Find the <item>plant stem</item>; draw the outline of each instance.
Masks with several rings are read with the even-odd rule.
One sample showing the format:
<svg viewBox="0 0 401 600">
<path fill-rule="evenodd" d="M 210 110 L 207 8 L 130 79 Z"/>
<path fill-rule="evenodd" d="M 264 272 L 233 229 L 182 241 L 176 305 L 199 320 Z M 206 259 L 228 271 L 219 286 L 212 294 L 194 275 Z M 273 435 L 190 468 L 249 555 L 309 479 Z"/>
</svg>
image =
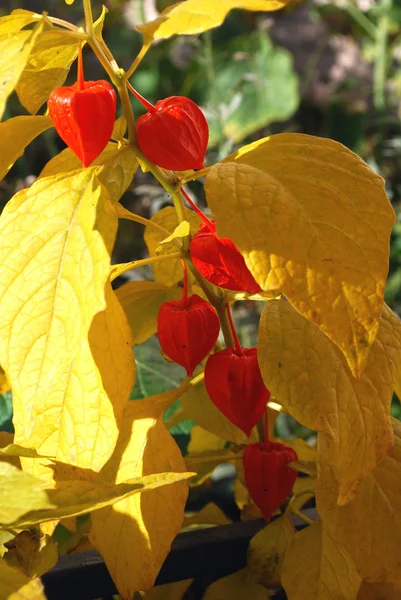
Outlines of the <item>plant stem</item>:
<svg viewBox="0 0 401 600">
<path fill-rule="evenodd" d="M 78 33 L 80 28 L 65 20 L 53 17 L 51 17 L 47 15 L 45 17 L 41 14 L 35 13 L 32 18 L 40 19 L 40 20 L 44 18 L 52 24 L 57 25 L 70 30 L 74 32 Z"/>
<path fill-rule="evenodd" d="M 392 0 L 382 0 L 381 7 L 383 12 L 381 14 L 378 25 L 376 39 L 376 58 L 374 66 L 373 83 L 374 108 L 381 113 L 385 110 L 385 93 L 387 69 L 387 51 L 388 47 L 389 11 L 392 4 Z"/>
<path fill-rule="evenodd" d="M 171 232 L 151 220 L 131 212 L 126 209 L 119 204 L 117 207 L 117 217 L 133 221 L 141 224 L 145 226 L 153 228 L 166 237 L 170 236 Z M 182 245 L 176 237 L 173 241 L 178 243 L 181 247 Z"/>
<path fill-rule="evenodd" d="M 188 274 L 187 270 L 186 261 L 182 258 L 181 257 L 182 268 L 183 266 L 184 278 L 184 283 L 182 299 L 182 307 L 185 308 L 188 306 Z"/>
<path fill-rule="evenodd" d="M 298 509 L 294 509 L 292 508 L 290 509 L 293 515 L 296 516 L 308 525 L 313 525 L 314 523 L 314 521 L 305 515 L 300 511 Z"/>
<path fill-rule="evenodd" d="M 83 0 L 83 4 L 85 19 L 85 25 L 86 31 L 91 38 L 94 38 L 93 21 L 92 9 L 91 4 L 91 0 Z"/>
<path fill-rule="evenodd" d="M 182 257 L 182 252 L 176 252 L 168 254 L 156 256 L 125 263 L 118 264 L 111 267 L 111 281 L 123 273 L 130 270 L 144 266 L 152 264 Z"/>
<path fill-rule="evenodd" d="M 195 212 L 201 219 L 211 232 L 215 233 L 215 226 L 212 222 L 199 208 L 192 200 L 185 190 L 181 186 L 180 190 L 183 195 L 191 207 Z"/>
<path fill-rule="evenodd" d="M 145 55 L 151 46 L 151 42 L 143 45 L 140 51 L 127 71 L 125 77 L 127 81 L 133 74 Z"/>
<path fill-rule="evenodd" d="M 236 353 L 240 356 L 243 354 L 241 345 L 235 328 L 229 303 L 227 303 L 226 306 L 226 310 L 232 334 L 234 341 Z"/>
<path fill-rule="evenodd" d="M 378 32 L 376 27 L 364 13 L 354 4 L 353 0 L 348 0 L 345 6 L 345 9 L 348 13 L 361 28 L 374 40 L 375 40 Z"/>
<path fill-rule="evenodd" d="M 126 84 L 129 90 L 138 101 L 150 112 L 155 112 L 156 110 L 155 106 L 152 104 L 138 92 L 135 89 L 127 80 Z"/>
<path fill-rule="evenodd" d="M 136 136 L 136 130 L 135 121 L 132 109 L 128 92 L 126 86 L 122 80 L 117 86 L 127 124 L 129 142 L 130 142 L 137 154 L 138 154 L 139 148 L 137 147 Z"/>
</svg>

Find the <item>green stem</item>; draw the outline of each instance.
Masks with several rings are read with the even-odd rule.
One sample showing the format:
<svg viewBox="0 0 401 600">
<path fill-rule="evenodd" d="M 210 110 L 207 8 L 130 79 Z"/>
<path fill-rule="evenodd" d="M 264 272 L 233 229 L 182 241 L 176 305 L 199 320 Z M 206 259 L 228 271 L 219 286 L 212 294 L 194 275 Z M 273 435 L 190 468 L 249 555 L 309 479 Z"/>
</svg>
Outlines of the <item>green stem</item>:
<svg viewBox="0 0 401 600">
<path fill-rule="evenodd" d="M 290 509 L 293 515 L 296 516 L 308 525 L 313 525 L 314 523 L 314 521 L 305 515 L 300 511 L 297 509 L 292 509 L 294 508 Z"/>
<path fill-rule="evenodd" d="M 85 23 L 86 31 L 91 38 L 94 37 L 93 22 L 93 17 L 92 13 L 91 0 L 83 0 L 83 4 L 85 19 Z"/>
<path fill-rule="evenodd" d="M 182 253 L 180 252 L 173 253 L 151 257 L 144 259 L 113 265 L 111 268 L 111 279 L 112 281 L 117 277 L 123 273 L 130 270 L 144 266 L 153 264 L 182 257 Z"/>
<path fill-rule="evenodd" d="M 117 87 L 123 108 L 127 124 L 129 141 L 132 145 L 136 153 L 138 154 L 139 148 L 137 147 L 136 134 L 136 130 L 135 121 L 129 96 L 128 91 L 125 84 L 123 80 L 120 80 Z"/>
<path fill-rule="evenodd" d="M 392 4 L 392 0 L 382 0 L 381 6 L 382 12 L 379 20 L 376 39 L 376 58 L 374 66 L 373 85 L 374 106 L 377 111 L 381 113 L 385 110 L 385 93 L 387 70 L 388 31 L 389 29 L 389 11 Z"/>
<path fill-rule="evenodd" d="M 140 51 L 127 71 L 125 77 L 127 81 L 133 74 L 142 60 L 145 55 L 151 46 L 151 43 L 147 43 L 142 46 L 142 47 Z"/>
<path fill-rule="evenodd" d="M 376 27 L 362 11 L 355 5 L 354 0 L 348 0 L 345 9 L 348 13 L 361 28 L 374 40 L 376 40 L 377 34 L 378 32 Z"/>
<path fill-rule="evenodd" d="M 179 190 L 174 190 L 176 191 L 171 192 L 172 199 L 176 210 L 178 219 L 180 223 L 187 220 L 186 210 L 182 196 Z M 185 236 L 187 237 L 182 238 L 183 248 L 184 252 L 189 252 L 190 236 Z"/>
<path fill-rule="evenodd" d="M 214 232 L 215 232 L 215 225 L 208 218 L 199 208 L 192 200 L 185 190 L 181 187 L 180 190 L 182 194 L 196 214 L 197 214 L 204 224 L 208 227 L 209 231 Z"/>
</svg>

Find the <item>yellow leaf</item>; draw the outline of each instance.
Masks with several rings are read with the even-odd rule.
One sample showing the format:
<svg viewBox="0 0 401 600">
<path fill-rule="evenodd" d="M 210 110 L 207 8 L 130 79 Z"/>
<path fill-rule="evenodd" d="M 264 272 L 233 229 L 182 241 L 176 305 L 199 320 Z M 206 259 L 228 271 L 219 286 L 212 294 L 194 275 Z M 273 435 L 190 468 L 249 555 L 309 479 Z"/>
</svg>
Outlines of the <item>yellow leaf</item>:
<svg viewBox="0 0 401 600">
<path fill-rule="evenodd" d="M 138 166 L 138 161 L 134 151 L 131 145 L 125 144 L 120 147 L 118 146 L 114 153 L 109 156 L 102 161 L 97 172 L 99 180 L 107 189 L 110 199 L 113 203 L 117 203 L 123 194 L 128 188 L 131 183 Z"/>
<path fill-rule="evenodd" d="M 95 168 L 38 180 L 33 186 L 16 195 L 6 206 L 0 218 L 0 291 L 0 355 L 13 389 L 15 443 L 34 447 L 43 455 L 53 456 L 62 461 L 98 471 L 111 454 L 118 434 L 118 427 L 133 378 L 133 361 L 130 350 L 130 332 L 123 313 L 110 287 L 106 303 L 105 291 L 110 265 L 110 255 L 117 227 L 117 218 L 104 187 L 95 179 Z M 40 462 L 23 459 L 24 467 L 38 474 L 45 468 Z M 118 347 L 109 348 L 110 334 Z"/>
<path fill-rule="evenodd" d="M 24 69 L 31 51 L 36 41 L 41 34 L 43 29 L 43 22 L 39 22 L 33 30 L 27 30 L 3 33 L 0 32 L 0 55 L 2 58 L 0 66 L 0 120 L 4 112 L 6 102 L 8 97 L 14 89 Z M 22 26 L 27 23 L 22 23 L 23 17 L 20 24 Z"/>
<path fill-rule="evenodd" d="M 82 164 L 78 157 L 74 154 L 70 148 L 66 148 L 50 160 L 45 166 L 39 176 L 41 178 L 58 175 L 61 174 L 82 169 Z M 114 156 L 118 150 L 118 144 L 111 142 L 109 142 L 103 151 L 92 164 L 91 166 L 97 166 L 103 164 L 104 161 Z"/>
<path fill-rule="evenodd" d="M 316 499 L 318 511 L 324 523 L 325 528 L 341 547 L 351 555 L 362 578 L 369 582 L 382 581 L 401 587 L 401 495 L 398 490 L 401 479 L 401 422 L 392 419 L 395 436 L 395 446 L 389 453 L 362 482 L 356 497 L 345 506 L 335 506 L 338 487 L 331 470 L 324 458 L 324 438 L 318 442 L 323 445 L 316 487 Z"/>
<path fill-rule="evenodd" d="M 251 600 L 268 600 L 271 594 L 262 586 L 256 583 L 249 570 L 245 568 L 233 574 L 218 580 L 208 587 L 202 600 L 243 600 L 247 599 Z"/>
<path fill-rule="evenodd" d="M 5 432 L 0 432 L 0 457 L 23 457 L 41 459 L 46 458 L 36 452 L 33 448 L 29 448 L 25 447 L 12 443 L 13 435 Z M 2 445 L 2 442 L 8 439 L 7 444 Z"/>
<path fill-rule="evenodd" d="M 31 51 L 26 65 L 18 81 L 16 90 L 20 101 L 30 114 L 35 114 L 47 99 L 53 89 L 63 85 L 70 68 L 78 53 L 78 40 L 64 35 L 61 33 L 51 30 L 43 32 L 34 45 Z"/>
<path fill-rule="evenodd" d="M 313 321 L 343 352 L 353 373 L 360 374 L 365 367 L 370 348 L 376 336 L 383 304 L 383 291 L 388 270 L 390 230 L 395 221 L 394 212 L 386 196 L 383 179 L 372 171 L 360 158 L 340 144 L 331 140 L 296 134 L 280 134 L 261 140 L 243 148 L 229 158 L 229 162 L 218 163 L 209 169 L 205 188 L 209 205 L 216 218 L 218 235 L 230 237 L 242 253 L 249 268 L 263 290 L 280 291 L 303 316 Z"/>
<path fill-rule="evenodd" d="M 165 9 L 158 18 L 143 25 L 138 25 L 137 28 L 143 33 L 145 41 L 155 39 L 168 38 L 174 35 L 186 35 L 197 34 L 216 27 L 222 24 L 228 12 L 235 8 L 247 10 L 264 11 L 272 11 L 277 10 L 288 4 L 293 0 L 219 0 L 217 4 L 214 0 L 186 0 Z"/>
<path fill-rule="evenodd" d="M 162 304 L 167 301 L 178 300 L 182 295 L 182 288 L 176 287 L 171 288 L 157 282 L 149 281 L 132 281 L 118 288 L 116 294 L 127 316 L 132 331 L 133 339 L 135 344 L 140 344 L 157 332 L 157 319 L 159 310 Z"/>
<path fill-rule="evenodd" d="M 292 492 L 294 497 L 291 500 L 291 508 L 297 510 L 301 510 L 304 505 L 315 495 L 316 482 L 316 478 L 310 477 L 298 477 L 294 484 Z"/>
<path fill-rule="evenodd" d="M 361 581 L 354 563 L 351 557 L 339 547 L 335 540 L 325 529 L 320 520 L 309 527 L 298 533 L 286 553 L 282 569 L 282 584 L 289 598 L 298 600 L 356 600 Z"/>
<path fill-rule="evenodd" d="M 378 462 L 386 456 L 393 443 L 393 436 L 389 413 L 396 367 L 401 345 L 393 331 L 401 331 L 401 322 L 386 305 L 382 314 L 379 331 L 370 353 L 365 371 L 359 379 L 354 378 L 342 354 L 313 323 L 305 319 L 286 302 L 280 299 L 269 302 L 262 315 L 259 332 L 259 361 L 264 382 L 289 413 L 301 423 L 311 429 L 323 432 L 327 442 L 325 459 L 334 469 L 336 478 L 340 483 L 339 503 L 344 504 L 353 498 L 360 483 Z"/>
<path fill-rule="evenodd" d="M 176 227 L 171 235 L 164 239 L 160 242 L 160 245 L 164 245 L 178 238 L 182 238 L 188 236 L 190 232 L 190 223 L 187 221 L 183 221 Z"/>
<path fill-rule="evenodd" d="M 44 416 L 44 422 L 30 442 L 38 448 L 42 454 L 56 452 L 57 459 L 69 465 L 84 466 L 98 472 L 113 452 L 119 433 L 119 428 L 127 402 L 135 380 L 135 365 L 132 353 L 132 342 L 130 329 L 122 309 L 110 285 L 106 285 L 105 296 L 107 304 L 106 309 L 95 316 L 89 331 L 89 337 L 82 340 L 81 346 L 63 386 L 64 403 L 58 438 L 53 433 L 53 424 Z M 73 478 L 73 470 L 68 466 L 57 464 L 56 473 L 58 478 Z M 49 441 L 46 433 L 49 429 L 53 435 Z"/>
<path fill-rule="evenodd" d="M 106 186 L 111 202 L 117 202 L 129 186 L 138 166 L 138 162 L 134 151 L 130 145 L 125 144 L 121 146 L 110 141 L 107 146 L 92 164 L 92 166 L 98 166 L 97 173 L 99 181 Z M 81 162 L 75 154 L 68 148 L 67 148 L 48 162 L 38 178 L 48 177 L 73 171 L 83 168 Z"/>
<path fill-rule="evenodd" d="M 178 483 L 149 493 L 122 501 L 107 509 L 95 512 L 91 517 L 92 525 L 90 540 L 102 555 L 119 592 L 125 599 L 132 598 L 134 591 L 150 589 L 170 549 L 171 543 L 181 527 L 188 488 L 187 483 Z M 185 473 L 185 465 L 178 447 L 162 422 L 162 413 L 185 390 L 185 386 L 160 395 L 129 403 L 124 416 L 119 439 L 114 453 L 100 474 L 100 479 L 117 483 L 129 477 L 172 471 Z"/>
<path fill-rule="evenodd" d="M 0 18 L 0 36 L 5 34 L 17 32 L 29 24 L 35 22 L 34 13 L 23 9 L 16 9 L 9 14 Z"/>
<path fill-rule="evenodd" d="M 125 115 L 121 115 L 115 122 L 112 134 L 112 139 L 119 142 L 123 140 L 125 134 L 127 129 L 127 125 L 125 117 Z"/>
<path fill-rule="evenodd" d="M 399 600 L 401 596 L 401 588 L 397 588 L 389 584 L 381 582 L 379 583 L 372 583 L 362 582 L 362 584 L 358 595 L 356 600 Z"/>
<path fill-rule="evenodd" d="M 230 441 L 239 444 L 244 443 L 247 439 L 244 433 L 229 421 L 217 408 L 210 399 L 206 391 L 204 384 L 202 383 L 191 388 L 181 397 L 180 402 L 182 408 L 190 418 L 194 419 L 199 426 L 204 429 L 225 441 Z"/>
<path fill-rule="evenodd" d="M 193 580 L 191 578 L 186 580 L 180 581 L 155 587 L 148 592 L 143 596 L 143 600 L 181 600 L 187 590 L 191 584 Z"/>
<path fill-rule="evenodd" d="M 11 529 L 7 530 L 3 529 L 5 530 L 0 530 L 0 558 L 3 558 L 6 553 L 8 552 L 8 548 L 4 545 L 6 544 L 12 540 L 18 535 L 19 531 L 20 530 L 13 530 Z"/>
<path fill-rule="evenodd" d="M 231 522 L 226 516 L 220 508 L 214 503 L 210 502 L 203 508 L 198 512 L 191 514 L 186 515 L 184 520 L 183 527 L 186 528 L 195 525 L 210 526 L 225 525 Z"/>
<path fill-rule="evenodd" d="M 209 452 L 207 453 L 224 449 L 226 442 L 214 434 L 206 430 L 201 427 L 196 425 L 191 430 L 191 437 L 190 441 L 188 445 L 188 456 L 194 453 L 197 454 L 204 452 Z"/>
<path fill-rule="evenodd" d="M 180 259 L 172 259 L 172 260 L 154 264 L 152 266 L 154 277 L 157 282 L 171 287 L 183 279 L 183 273 Z M 173 233 L 178 224 L 176 213 L 174 207 L 165 207 L 156 213 L 150 220 L 166 230 Z M 145 230 L 144 238 L 147 245 L 150 256 L 156 256 L 160 243 L 165 237 L 162 232 L 159 233 L 155 228 L 148 226 Z M 195 235 L 199 229 L 201 222 L 199 217 L 193 211 L 187 210 L 187 219 L 191 226 L 191 234 Z M 162 253 L 167 253 L 176 252 L 177 248 L 172 244 L 162 247 Z M 194 277 L 190 274 L 190 281 Z"/>
<path fill-rule="evenodd" d="M 5 374 L 3 369 L 2 369 L 0 365 L 0 395 L 4 394 L 10 390 L 10 385 Z"/>
<path fill-rule="evenodd" d="M 19 518 L 30 510 L 46 507 L 50 508 L 52 505 L 42 487 L 42 482 L 31 475 L 23 472 L 16 467 L 7 463 L 0 462 L 0 524 L 5 525 L 13 523 Z"/>
<path fill-rule="evenodd" d="M 7 173 L 16 160 L 23 154 L 26 147 L 31 141 L 41 133 L 53 126 L 49 117 L 45 116 L 19 116 L 7 120 L 4 122 L 0 123 L 0 181 Z"/>
<path fill-rule="evenodd" d="M 57 482 L 55 488 L 45 489 L 50 508 L 35 508 L 10 523 L 7 516 L 4 523 L 6 527 L 10 525 L 20 528 L 31 528 L 36 525 L 62 518 L 81 515 L 92 512 L 91 518 L 92 522 L 97 512 L 114 504 L 124 502 L 132 496 L 151 491 L 164 486 L 169 487 L 173 484 L 181 485 L 184 480 L 189 478 L 193 474 L 181 472 L 177 473 L 169 471 L 170 472 L 152 474 L 147 476 L 135 477 L 118 484 L 112 483 L 104 483 L 96 481 L 89 481 L 69 480 Z M 81 476 L 86 476 L 85 470 Z M 161 506 L 159 511 L 163 513 Z M 5 513 L 5 507 L 1 511 Z M 0 520 L 0 525 L 4 524 Z"/>
<path fill-rule="evenodd" d="M 12 547 L 6 554 L 5 559 L 10 566 L 21 570 L 25 575 L 31 579 L 42 575 L 54 567 L 58 559 L 58 554 L 57 543 L 51 540 L 50 536 L 39 537 L 35 532 L 23 531 L 14 539 Z"/>
<path fill-rule="evenodd" d="M 40 579 L 29 580 L 22 572 L 7 565 L 7 564 L 4 560 L 0 560 L 0 600 L 47 600 L 43 590 L 43 586 Z"/>
<path fill-rule="evenodd" d="M 276 588 L 281 586 L 281 576 L 282 566 L 285 554 L 289 546 L 293 543 L 296 531 L 292 522 L 289 516 L 284 515 L 270 523 L 259 532 L 251 539 L 248 550 L 247 566 L 254 577 L 256 582 L 261 584 L 268 588 Z"/>
</svg>

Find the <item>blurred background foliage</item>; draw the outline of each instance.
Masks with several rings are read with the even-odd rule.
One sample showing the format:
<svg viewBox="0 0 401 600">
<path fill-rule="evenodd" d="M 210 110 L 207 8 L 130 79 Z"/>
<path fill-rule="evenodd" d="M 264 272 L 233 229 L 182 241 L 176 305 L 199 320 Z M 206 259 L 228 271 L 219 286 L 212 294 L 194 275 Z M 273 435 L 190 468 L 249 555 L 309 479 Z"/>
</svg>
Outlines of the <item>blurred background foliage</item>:
<svg viewBox="0 0 401 600">
<path fill-rule="evenodd" d="M 282 132 L 296 132 L 332 138 L 341 142 L 361 156 L 376 171 L 385 177 L 388 194 L 396 212 L 398 221 L 393 231 L 391 242 L 390 274 L 385 299 L 396 312 L 401 313 L 401 10 L 401 0 L 295 0 L 287 9 L 272 13 L 232 11 L 222 27 L 197 36 L 180 36 L 154 44 L 132 79 L 133 86 L 152 102 L 173 95 L 186 95 L 198 103 L 206 114 L 210 127 L 210 142 L 206 165 L 219 160 L 240 146 L 264 136 Z M 108 10 L 104 30 L 104 38 L 120 66 L 127 69 L 140 48 L 142 39 L 135 26 L 157 17 L 162 10 L 172 3 L 168 0 L 104 0 Z M 0 209 L 18 189 L 31 184 L 49 159 L 65 147 L 52 129 L 37 138 L 0 184 Z M 156 337 L 136 347 L 138 377 L 132 400 L 177 386 L 183 374 L 162 359 Z M 139 171 L 121 202 L 133 212 L 149 217 L 162 207 L 171 203 L 169 197 L 153 178 Z M 2 0 L 0 14 L 6 14 L 17 7 L 42 12 L 82 24 L 82 6 L 79 0 L 69 6 L 62 0 Z M 142 225 L 121 220 L 113 262 L 124 262 L 146 256 Z M 260 303 L 244 302 L 235 306 L 235 316 L 243 345 L 256 345 Z M 311 434 L 289 417 L 281 415 L 277 422 L 277 433 L 283 437 L 300 436 L 312 440 Z M 104 78 L 104 74 L 96 59 L 89 51 L 84 51 L 86 79 Z M 187 419 L 174 425 L 174 431 L 184 451 L 194 421 Z M 134 270 L 116 282 L 120 285 L 129 279 L 151 279 L 151 270 Z M 26 113 L 14 95 L 8 105 L 6 118 Z M 205 206 L 202 185 L 195 181 L 188 191 L 201 206 Z M 1 399 L 0 415 L 10 410 L 10 401 L 8 397 Z M 143 107 L 134 98 L 132 102 L 136 117 L 143 113 Z M 394 416 L 401 417 L 400 404 L 395 397 L 392 408 Z M 94 1 L 94 15 L 100 14 L 102 3 Z M 74 67 L 66 84 L 74 82 Z"/>
</svg>

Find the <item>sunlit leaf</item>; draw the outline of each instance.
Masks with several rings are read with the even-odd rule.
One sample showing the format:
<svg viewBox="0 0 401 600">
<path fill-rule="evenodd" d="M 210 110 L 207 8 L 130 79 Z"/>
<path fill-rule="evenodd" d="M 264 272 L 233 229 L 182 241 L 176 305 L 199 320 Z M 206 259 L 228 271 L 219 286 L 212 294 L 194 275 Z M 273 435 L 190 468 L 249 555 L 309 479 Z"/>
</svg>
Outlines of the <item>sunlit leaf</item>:
<svg viewBox="0 0 401 600">
<path fill-rule="evenodd" d="M 216 219 L 218 235 L 230 237 L 242 253 L 249 268 L 263 290 L 281 291 L 295 308 L 314 323 L 342 350 L 354 374 L 360 374 L 365 367 L 370 348 L 376 336 L 383 304 L 383 291 L 388 269 L 389 237 L 394 220 L 394 212 L 386 196 L 383 179 L 376 174 L 357 156 L 338 143 L 331 140 L 298 134 L 278 134 L 258 141 L 239 150 L 225 161 L 210 168 L 206 180 L 206 192 L 208 203 Z"/>
<path fill-rule="evenodd" d="M 19 570 L 11 567 L 3 560 L 0 559 L 0 600 L 47 600 L 43 590 L 43 586 L 40 579 L 31 580 Z"/>
<path fill-rule="evenodd" d="M 217 3 L 213 0 L 187 0 L 184 2 L 178 3 L 164 10 L 158 18 L 143 25 L 136 26 L 144 34 L 145 40 L 168 38 L 174 35 L 185 35 L 197 34 L 221 25 L 229 11 L 236 8 L 247 10 L 264 11 L 272 11 L 277 10 L 288 4 L 292 0 L 221 0 Z"/>
<path fill-rule="evenodd" d="M 106 310 L 105 286 L 108 278 L 111 251 L 117 227 L 117 218 L 103 186 L 96 180 L 94 168 L 39 180 L 15 196 L 7 205 L 0 218 L 1 235 L 0 246 L 1 297 L 0 302 L 1 359 L 13 389 L 15 442 L 35 448 L 41 453 L 78 466 L 99 470 L 111 454 L 117 437 L 119 420 L 132 383 L 132 366 L 121 379 L 119 360 L 129 352 L 130 328 L 122 328 L 115 307 Z M 118 345 L 110 351 L 109 343 L 100 345 L 97 339 L 105 330 L 114 331 L 110 323 L 114 324 Z M 110 383 L 104 373 L 99 371 L 99 365 L 107 363 L 108 377 L 117 381 Z M 119 399 L 107 396 L 120 385 Z M 35 460 L 31 466 L 33 472 L 44 467 Z"/>
<path fill-rule="evenodd" d="M 200 427 L 226 441 L 231 441 L 238 444 L 245 442 L 246 438 L 245 434 L 228 420 L 217 408 L 210 399 L 203 383 L 193 387 L 189 390 L 181 397 L 180 402 L 182 408 Z"/>
<path fill-rule="evenodd" d="M 31 114 L 35 114 L 47 99 L 53 89 L 62 85 L 67 77 L 70 68 L 78 53 L 78 40 L 65 36 L 61 33 L 52 30 L 44 32 L 36 41 L 31 51 L 26 65 L 18 81 L 16 89 L 20 102 Z"/>
<path fill-rule="evenodd" d="M 43 30 L 43 22 L 38 22 L 32 30 L 13 31 L 7 28 L 4 30 L 2 26 L 0 21 L 0 55 L 2 58 L 0 65 L 0 120 L 4 112 L 6 102 L 8 97 L 14 89 L 26 65 L 30 52 Z M 18 28 L 24 26 L 28 17 L 21 15 L 20 20 L 12 22 L 15 24 L 18 22 Z"/>
<path fill-rule="evenodd" d="M 107 509 L 95 512 L 91 517 L 92 525 L 90 540 L 102 555 L 120 594 L 124 597 L 130 598 L 137 589 L 146 590 L 152 587 L 161 566 L 169 551 L 171 543 L 181 526 L 188 488 L 185 483 L 181 482 L 136 498 L 133 496 Z M 121 432 L 114 454 L 100 474 L 101 480 L 119 483 L 128 477 L 155 474 L 166 471 L 181 472 L 185 475 L 185 465 L 178 447 L 168 432 L 162 421 L 162 412 L 182 394 L 183 389 L 179 388 L 170 392 L 129 403 L 123 419 Z"/>
<path fill-rule="evenodd" d="M 371 582 L 385 581 L 401 588 L 401 573 L 399 567 L 401 563 L 401 496 L 399 492 L 399 483 L 401 479 L 401 422 L 392 419 L 395 436 L 395 445 L 387 457 L 382 460 L 368 476 L 363 479 L 356 497 L 345 506 L 336 506 L 338 487 L 330 467 L 325 460 L 325 437 L 319 441 L 321 456 L 316 491 L 317 508 L 327 531 L 341 548 L 345 549 L 352 557 L 362 578 Z"/>
<path fill-rule="evenodd" d="M 116 294 L 127 316 L 132 331 L 133 339 L 135 344 L 140 344 L 156 333 L 158 312 L 162 304 L 167 301 L 178 300 L 182 295 L 182 288 L 176 287 L 168 287 L 157 282 L 149 281 L 131 281 L 117 289 Z"/>
<path fill-rule="evenodd" d="M 293 597 L 299 600 L 334 600 L 356 600 L 361 580 L 352 558 L 337 544 L 335 539 L 325 530 L 320 520 L 297 534 L 294 541 L 287 550 L 282 569 L 282 584 L 289 598 Z"/>
<path fill-rule="evenodd" d="M 154 277 L 157 282 L 171 287 L 183 279 L 183 274 L 181 262 L 178 258 L 160 263 L 156 263 L 152 265 Z M 176 212 L 173 207 L 165 207 L 152 216 L 151 221 L 162 227 L 169 232 L 173 233 L 178 224 Z M 150 256 L 156 256 L 161 242 L 166 236 L 161 232 L 159 233 L 155 228 L 148 226 L 145 230 L 144 238 L 148 248 Z M 187 219 L 191 226 L 191 234 L 194 235 L 199 229 L 201 221 L 194 211 L 187 210 Z M 172 243 L 160 247 L 162 253 L 167 253 L 176 252 L 178 248 Z M 193 281 L 192 274 L 189 279 Z"/>
<path fill-rule="evenodd" d="M 78 157 L 74 154 L 70 148 L 66 148 L 50 160 L 44 167 L 39 176 L 41 178 L 58 175 L 65 173 L 82 169 L 82 164 Z M 111 142 L 109 142 L 103 151 L 92 164 L 92 166 L 96 166 L 101 165 L 110 158 L 114 157 L 118 150 L 118 144 Z"/>
<path fill-rule="evenodd" d="M 259 362 L 265 383 L 289 413 L 305 426 L 323 433 L 327 440 L 326 460 L 334 469 L 335 475 L 340 484 L 339 503 L 344 504 L 354 496 L 364 476 L 370 472 L 378 462 L 386 456 L 393 443 L 393 436 L 389 413 L 397 364 L 400 360 L 401 342 L 393 332 L 401 333 L 401 322 L 386 305 L 383 311 L 379 331 L 370 353 L 365 371 L 359 379 L 354 378 L 342 354 L 313 323 L 305 319 L 284 300 L 270 301 L 262 314 L 259 332 Z"/>
</svg>

